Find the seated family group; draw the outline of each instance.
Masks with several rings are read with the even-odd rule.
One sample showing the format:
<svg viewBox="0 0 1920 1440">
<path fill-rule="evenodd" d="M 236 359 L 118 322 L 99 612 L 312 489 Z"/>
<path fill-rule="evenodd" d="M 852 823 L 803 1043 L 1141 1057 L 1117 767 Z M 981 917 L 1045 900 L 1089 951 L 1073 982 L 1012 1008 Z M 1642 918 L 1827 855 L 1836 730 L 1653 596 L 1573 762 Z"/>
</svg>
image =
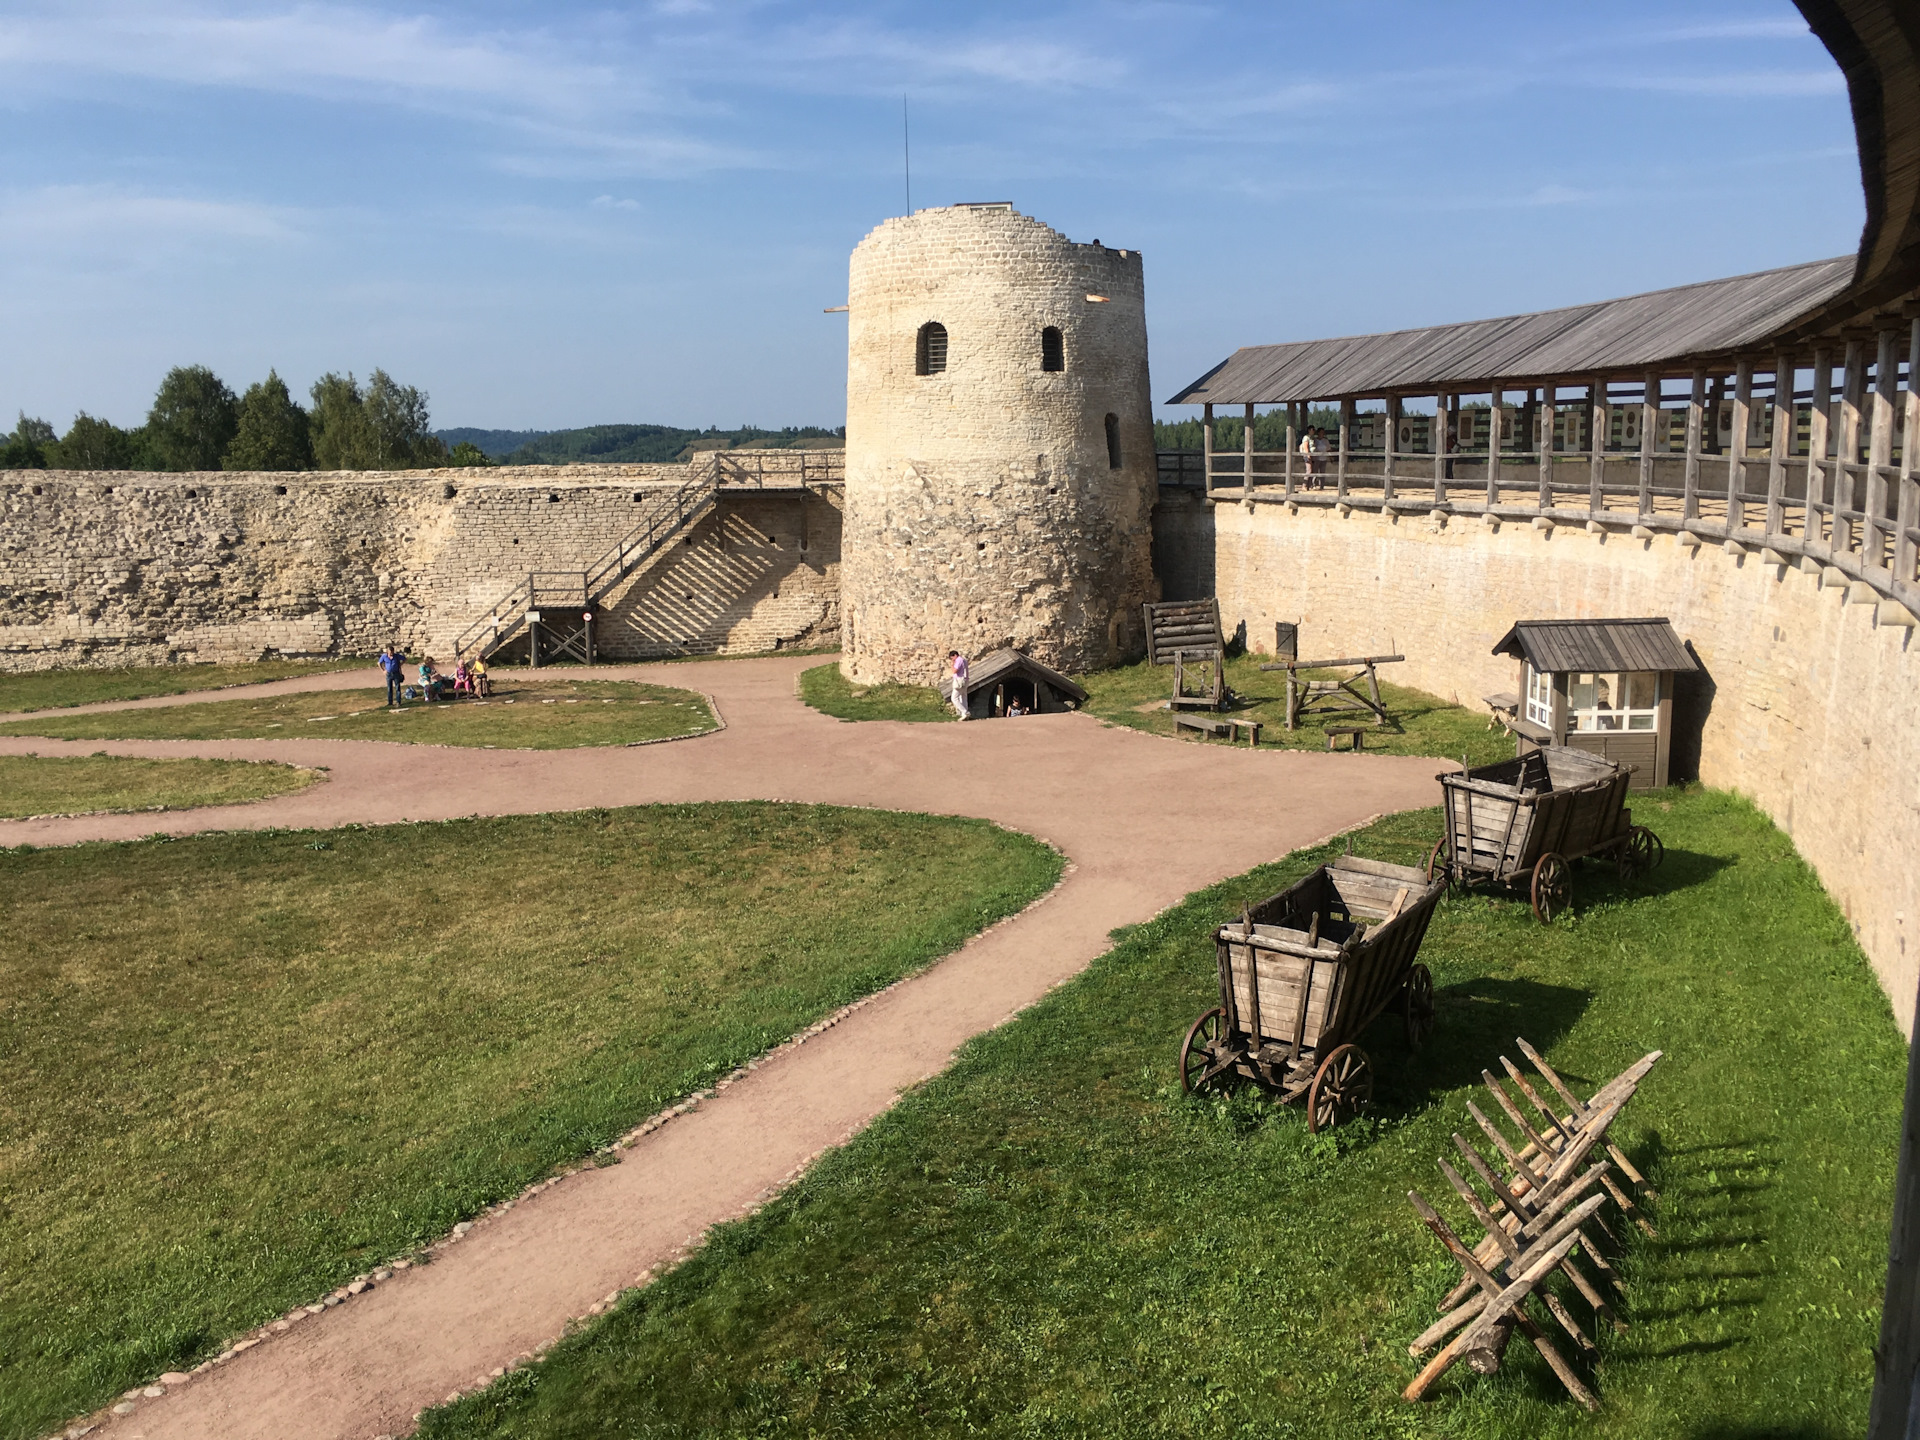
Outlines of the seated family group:
<svg viewBox="0 0 1920 1440">
<path fill-rule="evenodd" d="M 384 646 L 377 663 L 386 677 L 387 705 L 398 708 L 408 700 L 431 702 L 467 697 L 482 697 L 492 694 L 487 669 L 483 659 L 459 660 L 451 677 L 439 671 L 431 657 L 422 657 L 417 668 L 418 684 L 408 684 L 406 677 L 407 656 L 399 645 Z"/>
</svg>

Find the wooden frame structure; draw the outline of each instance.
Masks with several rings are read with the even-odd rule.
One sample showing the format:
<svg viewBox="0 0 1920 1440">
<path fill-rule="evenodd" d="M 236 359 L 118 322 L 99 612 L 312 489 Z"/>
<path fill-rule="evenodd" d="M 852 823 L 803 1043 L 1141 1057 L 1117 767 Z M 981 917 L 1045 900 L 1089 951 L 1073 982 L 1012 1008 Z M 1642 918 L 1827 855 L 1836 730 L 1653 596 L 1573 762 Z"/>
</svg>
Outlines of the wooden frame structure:
<svg viewBox="0 0 1920 1440">
<path fill-rule="evenodd" d="M 1318 711 L 1348 711 L 1372 714 L 1374 724 L 1392 723 L 1380 696 L 1377 674 L 1378 665 L 1404 661 L 1405 655 L 1399 654 L 1304 661 L 1289 658 L 1260 666 L 1261 671 L 1286 671 L 1285 729 L 1294 731 L 1301 716 Z M 1306 680 L 1299 675 L 1301 670 L 1350 668 L 1359 666 L 1361 673 L 1339 680 Z M 1357 687 L 1363 679 L 1368 691 L 1363 695 Z"/>
</svg>

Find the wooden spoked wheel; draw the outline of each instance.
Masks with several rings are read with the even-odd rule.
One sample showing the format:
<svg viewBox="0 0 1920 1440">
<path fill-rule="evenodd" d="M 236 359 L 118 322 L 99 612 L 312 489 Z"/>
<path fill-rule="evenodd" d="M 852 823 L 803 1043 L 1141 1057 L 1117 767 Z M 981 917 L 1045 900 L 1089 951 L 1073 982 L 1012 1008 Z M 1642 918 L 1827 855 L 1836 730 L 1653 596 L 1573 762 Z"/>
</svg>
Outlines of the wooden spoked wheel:
<svg viewBox="0 0 1920 1440">
<path fill-rule="evenodd" d="M 1437 1010 L 1433 981 L 1429 970 L 1424 964 L 1416 962 L 1411 968 L 1402 996 L 1402 1010 L 1407 1042 L 1410 1050 L 1419 1051 L 1433 1030 Z"/>
<path fill-rule="evenodd" d="M 1343 1123 L 1359 1112 L 1371 1099 L 1373 1084 L 1370 1061 L 1358 1045 L 1340 1045 L 1323 1060 L 1310 1087 L 1307 1104 L 1309 1133 L 1315 1134 Z"/>
<path fill-rule="evenodd" d="M 1200 1093 L 1204 1088 L 1218 1083 L 1218 1076 L 1206 1080 L 1206 1072 L 1217 1062 L 1220 1046 L 1226 1033 L 1227 1021 L 1225 1008 L 1217 1007 L 1201 1014 L 1189 1029 L 1181 1051 L 1181 1079 L 1183 1092 L 1189 1095 Z"/>
<path fill-rule="evenodd" d="M 1531 888 L 1532 909 L 1540 923 L 1546 924 L 1569 907 L 1571 898 L 1570 869 L 1564 857 L 1554 852 L 1549 852 L 1540 858 L 1533 870 Z"/>
<path fill-rule="evenodd" d="M 1638 873 L 1647 873 L 1664 862 L 1664 846 L 1655 833 L 1643 826 L 1633 826 L 1628 844 L 1639 858 Z"/>
<path fill-rule="evenodd" d="M 1437 878 L 1446 879 L 1451 887 L 1453 881 L 1452 868 L 1449 860 L 1442 858 L 1447 841 L 1443 838 L 1435 843 L 1428 853 L 1424 871 L 1427 880 L 1430 884 Z"/>
</svg>

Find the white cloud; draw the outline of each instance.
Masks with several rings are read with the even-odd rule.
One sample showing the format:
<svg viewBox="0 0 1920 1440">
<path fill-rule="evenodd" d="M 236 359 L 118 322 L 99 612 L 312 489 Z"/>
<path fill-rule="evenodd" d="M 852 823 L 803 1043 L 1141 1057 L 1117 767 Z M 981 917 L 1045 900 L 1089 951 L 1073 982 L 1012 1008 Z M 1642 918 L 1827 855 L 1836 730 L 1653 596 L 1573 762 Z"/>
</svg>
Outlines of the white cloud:
<svg viewBox="0 0 1920 1440">
<path fill-rule="evenodd" d="M 300 215 L 291 209 L 248 203 L 140 193 L 114 187 L 69 185 L 0 192 L 0 237 L 29 240 L 36 249 L 75 244 L 109 249 L 132 241 L 151 246 L 174 242 L 207 242 L 212 241 L 283 242 L 300 237 Z"/>
<path fill-rule="evenodd" d="M 639 202 L 631 198 L 616 198 L 609 194 L 602 194 L 594 198 L 590 203 L 595 208 L 601 209 L 638 210 Z"/>
<path fill-rule="evenodd" d="M 1652 76 L 1623 74 L 1609 75 L 1597 83 L 1619 88 L 1674 94 L 1720 97 L 1807 97 L 1846 93 L 1844 75 L 1836 68 L 1799 71 L 1758 71 L 1709 74 Z"/>
</svg>

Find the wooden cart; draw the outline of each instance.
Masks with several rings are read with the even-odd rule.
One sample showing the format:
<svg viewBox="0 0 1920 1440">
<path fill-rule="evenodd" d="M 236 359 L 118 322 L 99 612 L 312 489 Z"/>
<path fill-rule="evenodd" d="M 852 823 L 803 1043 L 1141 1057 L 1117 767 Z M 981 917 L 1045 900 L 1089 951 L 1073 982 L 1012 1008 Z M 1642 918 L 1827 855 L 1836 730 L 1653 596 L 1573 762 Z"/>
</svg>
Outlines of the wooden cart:
<svg viewBox="0 0 1920 1440">
<path fill-rule="evenodd" d="M 1633 824 L 1625 802 L 1631 771 L 1587 752 L 1561 747 L 1534 750 L 1513 760 L 1438 776 L 1443 789 L 1445 824 L 1443 836 L 1429 856 L 1427 876 L 1460 884 L 1487 882 L 1527 886 L 1536 917 L 1544 924 L 1566 909 L 1570 901 L 1569 862 L 1587 856 L 1610 858 L 1622 880 L 1651 869 L 1664 859 L 1664 847 L 1650 830 Z"/>
<path fill-rule="evenodd" d="M 1215 932 L 1221 1003 L 1195 1020 L 1180 1052 L 1182 1087 L 1191 1095 L 1236 1074 L 1268 1085 L 1287 1103 L 1306 1095 L 1310 1133 L 1337 1124 L 1355 1113 L 1372 1094 L 1371 1061 L 1354 1041 L 1388 1005 L 1399 1005 L 1409 1044 L 1417 1049 L 1433 1028 L 1434 996 L 1431 974 L 1415 960 L 1446 880 L 1429 881 L 1421 870 L 1346 856 L 1318 869 Z"/>
</svg>

